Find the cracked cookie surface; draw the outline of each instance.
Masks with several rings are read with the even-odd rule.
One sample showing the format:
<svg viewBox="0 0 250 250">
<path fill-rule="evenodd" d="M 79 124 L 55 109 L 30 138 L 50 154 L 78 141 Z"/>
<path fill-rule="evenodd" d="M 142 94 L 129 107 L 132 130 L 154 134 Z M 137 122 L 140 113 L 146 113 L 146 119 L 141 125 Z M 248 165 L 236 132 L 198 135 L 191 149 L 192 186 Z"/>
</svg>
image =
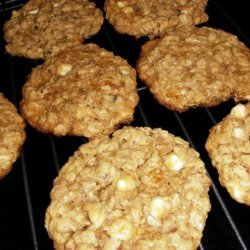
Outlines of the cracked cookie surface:
<svg viewBox="0 0 250 250">
<path fill-rule="evenodd" d="M 87 45 L 80 45 L 62 52 L 48 59 L 41 65 L 33 69 L 27 81 L 23 87 L 23 98 L 20 105 L 22 115 L 30 124 L 41 132 L 50 133 L 58 136 L 67 135 L 85 136 L 91 138 L 104 134 L 108 134 L 115 130 L 121 124 L 129 124 L 133 118 L 134 109 L 138 102 L 138 96 L 136 86 L 136 71 L 128 64 L 126 60 L 118 56 L 114 56 L 113 53 L 101 48 L 94 44 Z"/>
<path fill-rule="evenodd" d="M 104 136 L 93 140 L 81 146 L 63 167 L 54 182 L 54 186 L 51 193 L 51 202 L 47 210 L 45 224 L 49 235 L 53 240 L 56 249 L 160 249 L 196 249 L 199 245 L 210 205 L 208 194 L 210 183 L 204 165 L 196 151 L 190 148 L 187 142 L 161 129 L 139 128 L 126 127 L 117 131 L 111 136 Z"/>
<path fill-rule="evenodd" d="M 168 1 L 150 0 L 139 0 L 141 1 L 133 0 L 128 1 L 126 0 L 106 0 L 105 2 L 104 9 L 106 13 L 106 17 L 109 21 L 119 33 L 124 33 L 138 37 L 145 36 L 156 37 L 165 33 L 170 28 L 174 28 L 187 25 L 192 25 L 201 23 L 207 21 L 208 17 L 205 11 L 207 0 L 172 0 Z"/>
<path fill-rule="evenodd" d="M 0 180 L 5 176 L 11 171 L 13 163 L 15 162 L 18 157 L 20 153 L 20 149 L 24 142 L 25 138 L 25 133 L 24 129 L 25 127 L 25 123 L 22 117 L 18 114 L 15 106 L 0 93 Z"/>
<path fill-rule="evenodd" d="M 184 27 L 171 32 L 161 39 L 154 40 L 150 41 L 143 45 L 141 54 L 137 64 L 137 70 L 141 79 L 144 81 L 158 102 L 166 107 L 180 112 L 185 111 L 191 108 L 202 106 L 214 106 L 231 98 L 235 98 L 235 100 L 250 100 L 250 53 L 248 48 L 234 36 L 221 30 L 205 27 L 201 28 L 193 27 Z"/>
<path fill-rule="evenodd" d="M 81 44 L 83 40 L 90 37 L 98 32 L 103 22 L 103 14 L 95 5 L 87 0 L 73 0 L 75 1 L 59 0 L 48 1 L 46 0 L 31 0 L 20 9 L 13 11 L 11 19 L 5 23 L 4 27 L 5 35 L 5 39 L 7 42 L 6 48 L 7 52 L 13 55 L 23 56 L 34 59 L 42 58 L 46 58 L 51 56 L 66 48 Z"/>
<path fill-rule="evenodd" d="M 225 118 L 211 129 L 206 143 L 206 147 L 213 164 L 218 171 L 220 183 L 225 187 L 226 187 L 232 198 L 241 203 L 250 205 L 250 104 L 242 105 L 244 104 L 237 104 Z"/>
</svg>

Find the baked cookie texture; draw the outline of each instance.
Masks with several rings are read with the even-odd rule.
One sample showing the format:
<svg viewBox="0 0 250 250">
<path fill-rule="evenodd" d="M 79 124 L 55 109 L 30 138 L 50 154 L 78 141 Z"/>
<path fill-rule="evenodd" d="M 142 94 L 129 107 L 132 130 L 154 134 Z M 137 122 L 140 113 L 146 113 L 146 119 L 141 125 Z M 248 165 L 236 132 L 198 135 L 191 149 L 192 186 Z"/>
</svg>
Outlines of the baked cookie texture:
<svg viewBox="0 0 250 250">
<path fill-rule="evenodd" d="M 12 12 L 12 18 L 4 24 L 4 37 L 7 42 L 6 51 L 12 55 L 22 56 L 34 59 L 50 57 L 60 51 L 73 46 L 81 44 L 83 40 L 97 33 L 101 27 L 103 20 L 103 16 L 102 11 L 95 7 L 95 4 L 86 0 L 76 0 L 72 1 L 64 0 L 55 0 L 51 1 L 43 0 L 31 0 L 20 9 Z"/>
<path fill-rule="evenodd" d="M 24 142 L 26 136 L 25 133 L 25 123 L 22 117 L 18 114 L 15 106 L 0 93 L 0 180 L 4 177 L 11 171 L 13 163 L 15 162 L 18 157 L 20 153 L 20 149 Z"/>
<path fill-rule="evenodd" d="M 205 12 L 205 8 L 207 4 L 207 0 L 172 0 L 168 1 L 150 0 L 143 0 L 139 1 L 135 0 L 106 0 L 105 2 L 104 9 L 106 13 L 106 17 L 109 21 L 119 33 L 123 33 L 137 37 L 148 36 L 151 38 L 163 35 L 168 29 L 182 26 L 198 24 L 202 23 L 208 20 L 208 16 Z"/>
<path fill-rule="evenodd" d="M 33 69 L 27 81 L 23 87 L 23 98 L 20 104 L 21 113 L 26 120 L 34 127 L 42 132 L 51 133 L 58 136 L 69 135 L 84 136 L 90 138 L 113 132 L 121 124 L 129 124 L 132 120 L 135 107 L 139 100 L 136 87 L 136 71 L 124 59 L 93 44 L 81 45 L 71 48 L 48 59 L 41 65 Z"/>
<path fill-rule="evenodd" d="M 54 186 L 51 192 L 51 202 L 46 212 L 45 225 L 56 249 L 103 249 L 107 250 L 118 249 L 196 249 L 199 245 L 205 223 L 210 206 L 208 194 L 210 183 L 204 165 L 196 151 L 190 148 L 187 142 L 161 129 L 139 128 L 125 127 L 109 137 L 105 136 L 97 138 L 81 146 L 63 167 L 54 182 Z"/>
<path fill-rule="evenodd" d="M 231 98 L 235 98 L 236 101 L 243 100 L 250 100 L 250 53 L 248 48 L 233 35 L 220 30 L 206 27 L 199 28 L 195 27 L 183 27 L 171 32 L 163 38 L 150 41 L 143 45 L 141 54 L 137 63 L 137 69 L 139 76 L 146 84 L 159 103 L 170 109 L 182 112 L 194 107 L 203 106 L 207 107 L 216 105 Z"/>
<path fill-rule="evenodd" d="M 211 129 L 206 144 L 206 148 L 212 161 L 212 163 L 218 171 L 221 184 L 227 189 L 233 199 L 240 203 L 250 205 L 250 105 L 249 103 L 245 105 L 241 104 L 236 105 L 231 111 L 231 113 Z"/>
</svg>

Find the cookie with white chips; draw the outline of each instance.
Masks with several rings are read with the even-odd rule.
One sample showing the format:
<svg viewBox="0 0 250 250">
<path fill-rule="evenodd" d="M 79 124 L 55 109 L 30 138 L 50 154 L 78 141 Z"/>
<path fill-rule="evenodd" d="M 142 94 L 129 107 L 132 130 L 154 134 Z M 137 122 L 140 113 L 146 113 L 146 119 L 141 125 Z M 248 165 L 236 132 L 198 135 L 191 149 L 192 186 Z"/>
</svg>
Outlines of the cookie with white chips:
<svg viewBox="0 0 250 250">
<path fill-rule="evenodd" d="M 208 107 L 217 105 L 231 98 L 238 100 L 250 100 L 250 50 L 233 35 L 222 30 L 205 27 L 200 28 L 194 27 L 183 27 L 170 32 L 162 38 L 150 41 L 143 45 L 141 54 L 137 63 L 137 69 L 139 76 L 145 83 L 158 102 L 167 108 L 181 112 L 197 107 Z"/>
<path fill-rule="evenodd" d="M 27 81 L 23 87 L 23 98 L 20 105 L 21 114 L 30 124 L 38 130 L 45 133 L 51 133 L 58 136 L 70 135 L 83 136 L 91 138 L 105 134 L 109 134 L 118 128 L 122 124 L 128 124 L 132 121 L 135 108 L 139 100 L 136 87 L 136 71 L 128 64 L 126 60 L 94 44 L 80 45 L 66 50 L 54 56 L 49 58 L 41 65 L 33 69 Z"/>
<path fill-rule="evenodd" d="M 162 35 L 169 29 L 184 26 L 188 26 L 202 23 L 208 20 L 208 16 L 205 12 L 205 8 L 207 4 L 207 0 L 170 0 L 166 1 L 152 0 L 139 0 L 141 1 L 133 0 L 106 0 L 105 2 L 104 9 L 106 13 L 106 17 L 118 32 L 138 37 L 144 36 L 148 36 L 151 38 Z"/>
<path fill-rule="evenodd" d="M 228 115 L 220 122 L 211 129 L 206 144 L 206 148 L 213 164 L 218 171 L 220 182 L 228 191 L 233 199 L 240 203 L 250 205 L 250 104 L 238 104 L 232 109 L 230 114 Z"/>
<path fill-rule="evenodd" d="M 11 19 L 4 24 L 4 37 L 7 42 L 6 51 L 12 55 L 22 56 L 34 59 L 43 58 L 47 58 L 67 48 L 81 44 L 83 40 L 97 33 L 100 29 L 103 22 L 103 14 L 95 5 L 95 4 L 87 0 L 76 0 L 72 1 L 64 0 L 55 0 L 51 1 L 43 0 L 31 0 L 18 10 L 13 10 Z"/>
<path fill-rule="evenodd" d="M 63 167 L 54 182 L 54 186 L 51 193 L 51 202 L 47 210 L 45 224 L 50 237 L 53 241 L 56 249 L 139 249 L 196 249 L 199 245 L 210 205 L 208 194 L 210 182 L 206 174 L 206 170 L 196 151 L 190 148 L 187 142 L 161 129 L 139 128 L 126 127 L 115 132 L 111 137 L 105 136 L 97 138 L 81 146 Z"/>
<path fill-rule="evenodd" d="M 25 125 L 23 118 L 19 115 L 15 106 L 0 93 L 0 180 L 4 177 L 11 171 L 13 163 L 16 161 L 20 153 L 20 149 L 24 142 L 26 136 L 24 131 Z"/>
</svg>

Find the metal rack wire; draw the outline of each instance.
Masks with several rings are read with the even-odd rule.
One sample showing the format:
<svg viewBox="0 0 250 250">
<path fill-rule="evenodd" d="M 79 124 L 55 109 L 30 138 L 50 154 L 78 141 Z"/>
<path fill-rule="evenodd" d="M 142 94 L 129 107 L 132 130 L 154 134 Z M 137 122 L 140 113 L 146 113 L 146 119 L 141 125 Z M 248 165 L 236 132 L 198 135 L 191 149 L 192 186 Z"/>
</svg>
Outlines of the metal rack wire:
<svg viewBox="0 0 250 250">
<path fill-rule="evenodd" d="M 44 228 L 44 218 L 45 210 L 49 202 L 49 193 L 52 187 L 53 181 L 60 168 L 80 145 L 87 141 L 82 138 L 68 137 L 60 138 L 39 133 L 27 125 L 27 139 L 24 145 L 20 158 L 15 164 L 12 172 L 0 182 L 0 250 L 15 249 L 47 249 L 53 249 L 53 244 L 49 239 Z M 138 90 L 140 101 L 135 113 L 135 118 L 132 125 L 137 126 L 161 127 L 178 136 L 189 141 L 190 145 L 198 151 L 206 165 L 208 173 L 212 181 L 212 187 L 210 193 L 212 209 L 209 215 L 200 248 L 201 250 L 232 249 L 250 249 L 250 208 L 233 201 L 219 183 L 217 173 L 211 165 L 204 147 L 204 143 L 208 134 L 208 130 L 228 113 L 233 105 L 232 101 L 226 102 L 214 108 L 205 108 L 193 110 L 180 114 L 166 109 L 157 103 L 144 85 L 138 79 Z M 4 53 L 3 31 L 0 38 L 0 91 L 18 106 L 21 96 L 21 89 L 30 70 L 40 62 L 22 58 L 12 57 Z M 139 54 L 141 45 L 145 40 L 136 40 L 131 37 L 117 34 L 106 21 L 100 32 L 87 42 L 94 42 L 107 49 L 127 59 L 133 67 Z M 210 0 L 207 11 L 210 17 L 209 26 L 223 28 L 239 36 L 242 41 L 250 46 L 250 35 L 238 21 L 240 7 L 234 11 L 239 13 L 237 18 L 231 16 L 229 11 L 224 7 L 227 1 L 217 0 Z M 0 28 L 3 24 L 10 16 L 11 10 L 19 7 L 26 1 L 16 0 L 6 0 L 0 3 Z M 104 1 L 95 1 L 100 8 Z"/>
</svg>

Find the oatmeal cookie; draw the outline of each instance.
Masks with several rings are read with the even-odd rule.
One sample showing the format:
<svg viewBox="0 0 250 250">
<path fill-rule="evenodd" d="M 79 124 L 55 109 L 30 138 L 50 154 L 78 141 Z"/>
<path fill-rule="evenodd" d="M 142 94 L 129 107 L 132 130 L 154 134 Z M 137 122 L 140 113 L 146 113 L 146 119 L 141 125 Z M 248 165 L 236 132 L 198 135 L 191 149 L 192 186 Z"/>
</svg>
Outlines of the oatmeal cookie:
<svg viewBox="0 0 250 250">
<path fill-rule="evenodd" d="M 62 52 L 48 59 L 41 65 L 33 69 L 28 79 L 23 88 L 23 98 L 20 105 L 22 115 L 30 124 L 41 132 L 52 133 L 57 136 L 70 135 L 84 136 L 90 138 L 104 134 L 108 134 L 115 130 L 121 124 L 129 124 L 132 120 L 135 107 L 138 102 L 138 96 L 136 86 L 136 72 L 124 59 L 93 44 L 80 45 Z"/>
<path fill-rule="evenodd" d="M 221 184 L 227 189 L 233 199 L 234 199 L 238 202 L 250 205 L 250 103 L 245 105 L 241 104 L 236 105 L 231 111 L 231 113 L 211 129 L 206 143 L 206 147 L 213 164 L 218 171 Z"/>
<path fill-rule="evenodd" d="M 205 12 L 205 8 L 207 4 L 207 0 L 172 0 L 168 1 L 150 0 L 143 0 L 139 1 L 135 0 L 106 0 L 105 2 L 104 9 L 106 13 L 106 17 L 109 21 L 119 33 L 123 33 L 139 37 L 148 35 L 152 38 L 163 34 L 170 28 L 174 28 L 182 26 L 198 24 L 202 23 L 208 20 L 208 16 Z"/>
<path fill-rule="evenodd" d="M 4 27 L 5 35 L 5 39 L 7 42 L 6 49 L 10 54 L 15 55 L 22 56 L 34 59 L 42 58 L 46 58 L 57 53 L 66 48 L 81 44 L 83 40 L 90 37 L 98 32 L 103 22 L 103 14 L 99 9 L 95 7 L 95 4 L 86 0 L 76 0 L 72 1 L 64 0 L 55 0 L 51 1 L 43 0 L 31 0 L 20 9 L 13 11 L 11 19 L 5 23 Z"/>
<path fill-rule="evenodd" d="M 15 162 L 18 157 L 20 153 L 20 149 L 24 142 L 25 138 L 25 133 L 24 129 L 25 127 L 25 123 L 22 117 L 18 114 L 15 106 L 10 102 L 0 93 L 0 180 L 5 176 L 11 171 L 13 163 Z"/>
<path fill-rule="evenodd" d="M 54 186 L 51 193 L 51 202 L 46 212 L 45 225 L 49 235 L 53 240 L 56 249 L 103 249 L 107 250 L 116 249 L 186 249 L 196 249 L 199 245 L 210 205 L 208 194 L 210 183 L 204 165 L 196 151 L 190 148 L 187 142 L 161 129 L 139 128 L 126 127 L 117 131 L 111 136 L 103 136 L 95 139 L 86 144 L 82 145 L 63 167 L 54 182 Z"/>
<path fill-rule="evenodd" d="M 185 27 L 171 32 L 166 36 L 161 39 L 153 40 L 146 43 L 143 47 L 137 65 L 137 69 L 140 77 L 147 85 L 159 103 L 171 109 L 176 110 L 181 112 L 193 107 L 202 106 L 214 106 L 232 97 L 238 100 L 250 100 L 250 53 L 248 48 L 234 36 L 221 30 L 205 27 L 201 28 L 193 27 Z"/>
</svg>

